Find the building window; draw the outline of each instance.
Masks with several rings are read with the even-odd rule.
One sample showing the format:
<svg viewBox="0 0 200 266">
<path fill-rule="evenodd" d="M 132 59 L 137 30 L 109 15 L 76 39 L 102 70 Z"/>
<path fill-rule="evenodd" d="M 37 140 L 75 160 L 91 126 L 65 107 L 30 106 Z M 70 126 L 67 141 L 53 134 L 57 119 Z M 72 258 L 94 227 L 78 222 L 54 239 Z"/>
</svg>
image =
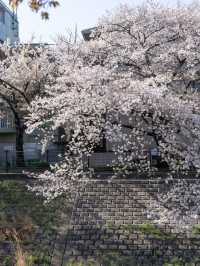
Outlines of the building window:
<svg viewBox="0 0 200 266">
<path fill-rule="evenodd" d="M 152 166 L 156 166 L 158 162 L 159 157 L 158 154 L 158 149 L 156 148 L 151 148 L 149 151 L 150 157 L 150 161 Z"/>
<path fill-rule="evenodd" d="M 1 6 L 0 8 L 0 22 L 4 24 L 5 24 L 5 11 Z"/>
</svg>

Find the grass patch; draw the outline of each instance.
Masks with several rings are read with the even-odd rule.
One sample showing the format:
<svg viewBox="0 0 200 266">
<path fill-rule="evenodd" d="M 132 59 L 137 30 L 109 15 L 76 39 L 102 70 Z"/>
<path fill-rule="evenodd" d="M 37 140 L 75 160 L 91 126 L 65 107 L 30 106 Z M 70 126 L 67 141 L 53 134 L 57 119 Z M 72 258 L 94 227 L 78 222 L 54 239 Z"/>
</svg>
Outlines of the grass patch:
<svg viewBox="0 0 200 266">
<path fill-rule="evenodd" d="M 195 235 L 199 235 L 200 233 L 200 224 L 197 224 L 193 226 L 192 229 L 192 233 Z"/>
<path fill-rule="evenodd" d="M 165 240 L 172 240 L 176 238 L 176 235 L 171 233 L 166 232 L 162 230 L 157 226 L 154 224 L 148 223 L 145 223 L 141 224 L 134 224 L 120 225 L 120 229 L 122 229 L 126 232 L 124 233 L 130 233 L 139 232 L 146 235 L 150 235 L 158 239 Z M 118 229 L 118 227 L 112 223 L 108 223 L 107 226 L 107 228 L 112 229 Z"/>
<path fill-rule="evenodd" d="M 154 257 L 146 257 L 146 259 L 143 255 L 140 261 L 139 261 L 137 257 L 131 256 L 126 256 L 122 255 L 117 252 L 105 252 L 105 254 L 101 254 L 101 255 L 94 258 L 85 259 L 81 259 L 77 260 L 75 259 L 71 260 L 64 265 L 65 266 L 118 266 L 148 266 L 152 265 L 173 266 L 192 266 L 199 265 L 199 259 L 195 257 L 190 257 L 192 258 L 188 261 L 189 260 L 184 258 L 178 257 L 173 257 L 167 261 L 163 260 L 162 256 Z"/>
<path fill-rule="evenodd" d="M 96 258 L 90 258 L 86 260 L 82 259 L 76 260 L 70 260 L 67 264 L 66 262 L 65 266 L 106 266 L 132 266 L 137 265 L 139 266 L 136 262 L 135 258 L 134 258 L 130 256 L 123 256 L 116 252 L 106 252 L 106 253 L 101 255 Z"/>
<path fill-rule="evenodd" d="M 67 220 L 66 216 L 70 214 L 70 206 L 67 206 L 63 199 L 58 199 L 47 205 L 44 205 L 42 197 L 36 197 L 35 194 L 27 190 L 26 185 L 24 181 L 1 181 L 0 186 L 0 249 L 3 254 L 0 258 L 0 265 L 5 266 L 16 264 L 17 257 L 21 256 L 21 261 L 23 258 L 26 263 L 25 265 L 35 265 L 42 266 L 49 265 L 50 257 L 53 247 L 57 231 L 63 221 L 67 224 Z M 62 219 L 64 213 L 65 214 L 64 221 Z"/>
</svg>

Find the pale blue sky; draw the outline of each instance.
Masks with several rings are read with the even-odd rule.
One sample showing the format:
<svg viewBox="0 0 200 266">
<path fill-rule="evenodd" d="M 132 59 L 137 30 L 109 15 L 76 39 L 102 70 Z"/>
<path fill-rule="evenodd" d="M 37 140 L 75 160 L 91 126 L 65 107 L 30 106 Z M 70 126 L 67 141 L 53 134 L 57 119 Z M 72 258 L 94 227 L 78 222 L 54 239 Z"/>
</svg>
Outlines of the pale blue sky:
<svg viewBox="0 0 200 266">
<path fill-rule="evenodd" d="M 30 41 L 32 36 L 35 36 L 34 42 L 52 42 L 53 38 L 59 33 L 64 34 L 67 32 L 67 29 L 74 29 L 76 24 L 77 25 L 79 33 L 82 29 L 95 26 L 96 23 L 99 17 L 104 14 L 106 10 L 110 10 L 116 7 L 121 3 L 128 3 L 132 5 L 142 2 L 138 0 L 60 0 L 60 6 L 54 10 L 50 10 L 50 21 L 42 21 L 39 15 L 31 12 L 27 5 L 28 0 L 24 0 L 24 3 L 20 6 L 18 10 L 18 14 L 20 29 L 20 39 L 22 42 L 26 42 Z M 167 0 L 168 3 L 176 4 L 177 0 Z M 7 4 L 9 0 L 3 0 Z M 162 3 L 167 1 L 161 0 Z M 186 0 L 183 2 L 190 1 Z"/>
</svg>

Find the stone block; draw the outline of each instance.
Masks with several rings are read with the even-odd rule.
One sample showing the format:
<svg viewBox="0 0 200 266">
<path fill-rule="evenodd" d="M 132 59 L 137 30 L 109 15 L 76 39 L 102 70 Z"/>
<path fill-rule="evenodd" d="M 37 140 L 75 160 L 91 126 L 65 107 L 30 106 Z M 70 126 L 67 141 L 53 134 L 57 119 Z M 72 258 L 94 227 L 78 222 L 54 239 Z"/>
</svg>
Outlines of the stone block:
<svg viewBox="0 0 200 266">
<path fill-rule="evenodd" d="M 127 249 L 127 245 L 120 245 L 118 246 L 119 250 L 123 250 Z"/>
<path fill-rule="evenodd" d="M 108 245 L 102 244 L 98 247 L 102 250 L 107 250 L 108 249 Z"/>
<path fill-rule="evenodd" d="M 118 245 L 114 244 L 110 244 L 112 245 L 109 245 L 109 249 L 114 250 L 118 249 Z"/>
</svg>

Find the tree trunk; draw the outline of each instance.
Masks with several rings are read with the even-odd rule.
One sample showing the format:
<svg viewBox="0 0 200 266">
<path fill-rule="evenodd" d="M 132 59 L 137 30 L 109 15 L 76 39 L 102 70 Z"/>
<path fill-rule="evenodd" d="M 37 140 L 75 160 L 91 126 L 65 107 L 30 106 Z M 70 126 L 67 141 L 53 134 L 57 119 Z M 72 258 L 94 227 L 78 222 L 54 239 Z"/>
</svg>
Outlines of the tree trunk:
<svg viewBox="0 0 200 266">
<path fill-rule="evenodd" d="M 19 167 L 23 167 L 25 166 L 24 157 L 24 152 L 23 148 L 24 140 L 24 126 L 19 123 L 19 120 L 16 124 L 16 166 Z"/>
</svg>

